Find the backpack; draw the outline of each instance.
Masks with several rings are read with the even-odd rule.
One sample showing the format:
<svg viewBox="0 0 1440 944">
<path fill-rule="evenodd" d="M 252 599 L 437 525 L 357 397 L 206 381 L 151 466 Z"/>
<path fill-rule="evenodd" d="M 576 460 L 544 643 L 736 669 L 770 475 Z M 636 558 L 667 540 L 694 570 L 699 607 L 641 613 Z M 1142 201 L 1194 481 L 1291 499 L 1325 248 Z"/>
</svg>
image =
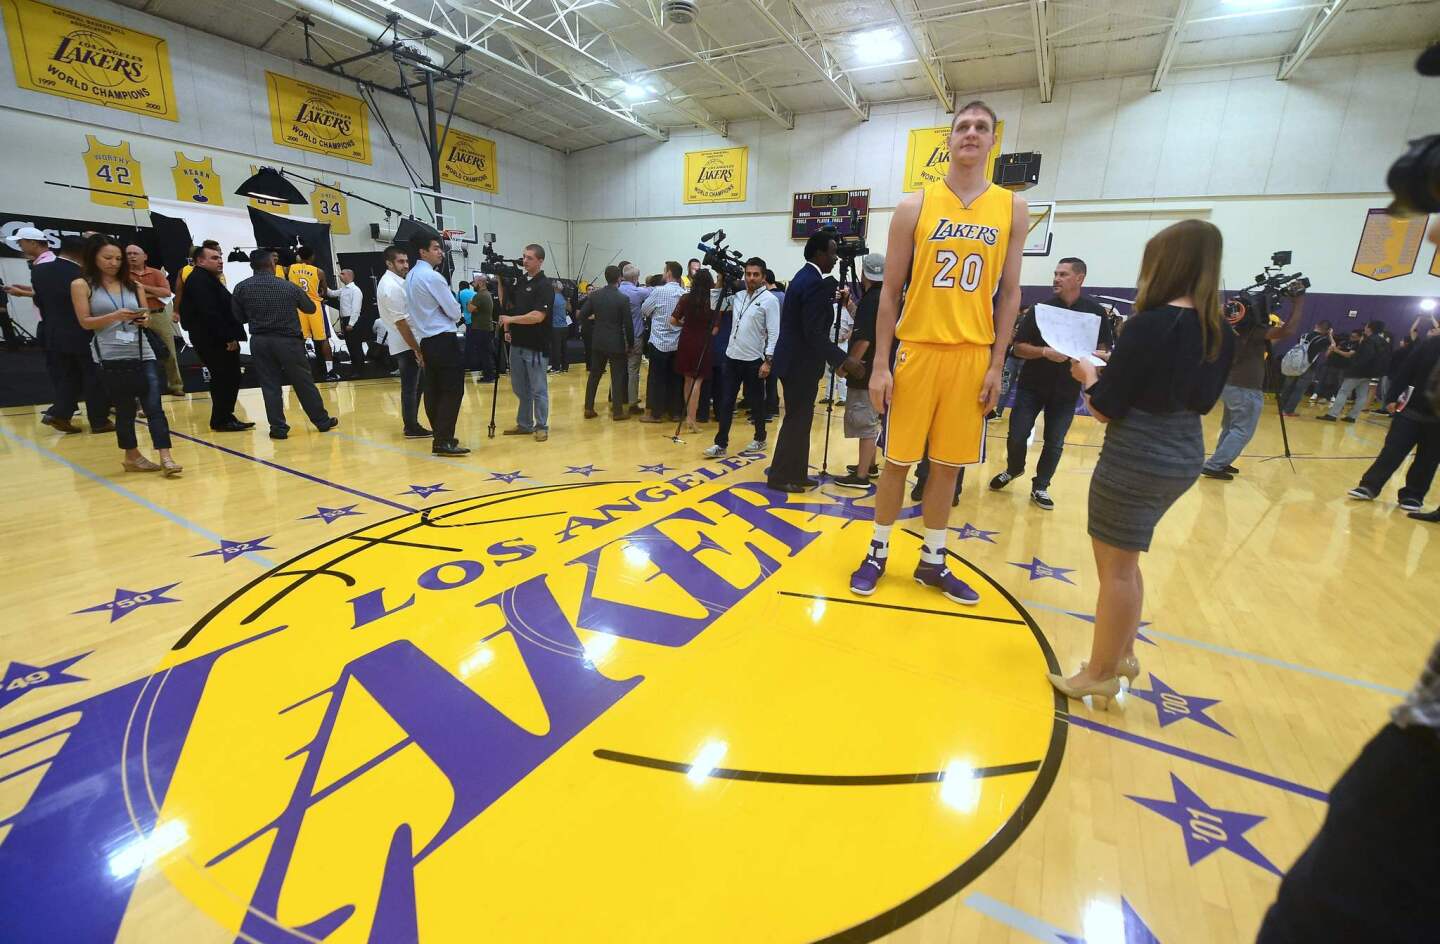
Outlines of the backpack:
<svg viewBox="0 0 1440 944">
<path fill-rule="evenodd" d="M 1301 339 L 1298 343 L 1291 348 L 1284 356 L 1280 365 L 1281 374 L 1288 377 L 1295 377 L 1302 376 L 1309 368 L 1314 361 L 1307 356 L 1312 340 Z"/>
</svg>

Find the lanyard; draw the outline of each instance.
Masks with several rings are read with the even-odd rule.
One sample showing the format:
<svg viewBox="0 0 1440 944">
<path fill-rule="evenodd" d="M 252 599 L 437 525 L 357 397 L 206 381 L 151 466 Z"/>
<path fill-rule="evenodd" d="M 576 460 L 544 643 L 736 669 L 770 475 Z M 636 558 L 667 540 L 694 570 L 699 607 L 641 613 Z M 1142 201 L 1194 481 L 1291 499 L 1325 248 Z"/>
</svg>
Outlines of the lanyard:
<svg viewBox="0 0 1440 944">
<path fill-rule="evenodd" d="M 760 298 L 762 294 L 768 293 L 768 288 L 756 292 L 747 298 L 745 307 L 737 311 L 735 314 L 732 327 L 731 342 L 733 342 L 738 336 L 744 316 L 754 304 Z M 768 335 L 766 339 L 768 342 Z"/>
</svg>

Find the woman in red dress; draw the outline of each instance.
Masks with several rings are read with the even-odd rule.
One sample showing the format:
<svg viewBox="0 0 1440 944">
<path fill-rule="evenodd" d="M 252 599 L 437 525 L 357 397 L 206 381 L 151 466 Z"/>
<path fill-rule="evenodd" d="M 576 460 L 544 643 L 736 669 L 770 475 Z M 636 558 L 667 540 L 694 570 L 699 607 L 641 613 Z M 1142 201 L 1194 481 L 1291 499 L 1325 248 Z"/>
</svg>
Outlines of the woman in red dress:
<svg viewBox="0 0 1440 944">
<path fill-rule="evenodd" d="M 696 389 L 711 372 L 711 337 L 718 329 L 716 314 L 711 305 L 711 294 L 714 284 L 710 270 L 701 268 L 692 277 L 689 291 L 678 303 L 671 316 L 671 323 L 682 328 L 674 362 L 676 372 L 685 376 L 686 430 L 693 433 L 698 430 L 696 419 L 699 398 Z"/>
</svg>

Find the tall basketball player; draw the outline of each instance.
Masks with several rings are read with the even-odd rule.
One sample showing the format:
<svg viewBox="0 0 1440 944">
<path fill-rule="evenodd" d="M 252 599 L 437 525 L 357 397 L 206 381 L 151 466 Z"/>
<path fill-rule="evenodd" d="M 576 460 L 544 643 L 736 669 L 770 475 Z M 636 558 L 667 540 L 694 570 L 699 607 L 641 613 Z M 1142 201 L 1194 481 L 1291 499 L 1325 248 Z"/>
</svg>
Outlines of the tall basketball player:
<svg viewBox="0 0 1440 944">
<path fill-rule="evenodd" d="M 870 383 L 871 403 L 886 414 L 880 442 L 886 462 L 878 484 L 874 535 L 865 558 L 850 579 L 853 593 L 871 595 L 888 563 L 891 530 L 900 509 L 909 468 L 928 452 L 931 470 L 923 494 L 924 541 L 914 578 L 960 604 L 977 604 L 980 595 L 948 570 L 945 559 L 947 527 L 956 478 L 961 467 L 984 462 L 985 415 L 998 404 L 1003 361 L 1018 313 L 1020 265 L 1028 210 L 1024 199 L 992 183 L 987 173 L 988 157 L 995 143 L 996 114 L 984 102 L 974 101 L 957 110 L 948 141 L 951 158 L 946 178 L 902 199 L 892 219 L 876 331 L 876 355 Z M 903 319 L 899 319 L 901 291 L 907 285 Z M 893 373 L 890 367 L 892 342 L 896 342 Z"/>
<path fill-rule="evenodd" d="M 308 314 L 297 311 L 303 336 L 314 343 L 317 355 L 323 365 L 323 380 L 340 380 L 333 367 L 333 357 L 328 340 L 327 321 L 323 305 L 323 298 L 330 293 L 324 271 L 314 264 L 314 249 L 308 246 L 302 246 L 296 251 L 297 262 L 289 268 L 287 279 L 306 292 L 315 304 L 314 313 Z"/>
</svg>

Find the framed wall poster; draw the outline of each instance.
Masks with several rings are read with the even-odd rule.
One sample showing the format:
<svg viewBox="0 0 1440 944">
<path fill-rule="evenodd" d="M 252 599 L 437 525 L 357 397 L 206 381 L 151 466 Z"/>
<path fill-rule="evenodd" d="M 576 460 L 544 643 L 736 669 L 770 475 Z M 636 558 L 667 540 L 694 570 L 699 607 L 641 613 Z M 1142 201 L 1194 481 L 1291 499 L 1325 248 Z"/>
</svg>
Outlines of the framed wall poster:
<svg viewBox="0 0 1440 944">
<path fill-rule="evenodd" d="M 366 164 L 372 163 L 366 106 L 360 99 L 286 76 L 266 71 L 265 75 L 270 110 L 272 137 L 275 143 Z"/>
<path fill-rule="evenodd" d="M 683 196 L 684 204 L 694 204 L 733 202 L 743 202 L 747 196 L 748 147 L 739 147 L 686 152 L 684 158 L 685 188 Z"/>
</svg>

